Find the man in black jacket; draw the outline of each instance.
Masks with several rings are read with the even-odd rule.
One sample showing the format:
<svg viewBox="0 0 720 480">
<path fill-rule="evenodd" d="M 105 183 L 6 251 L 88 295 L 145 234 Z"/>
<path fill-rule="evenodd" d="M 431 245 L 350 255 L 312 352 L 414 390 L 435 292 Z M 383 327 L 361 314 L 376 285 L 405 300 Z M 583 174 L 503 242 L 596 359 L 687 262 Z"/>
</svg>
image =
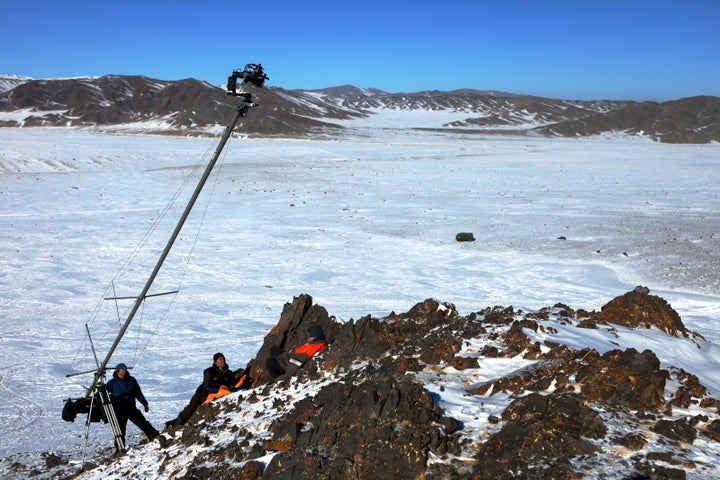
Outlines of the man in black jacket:
<svg viewBox="0 0 720 480">
<path fill-rule="evenodd" d="M 216 392 L 222 387 L 228 388 L 233 386 L 236 382 L 234 378 L 234 373 L 227 365 L 223 354 L 219 352 L 213 356 L 213 365 L 203 371 L 203 382 L 196 390 L 188 405 L 182 410 L 176 419 L 166 423 L 175 427 L 183 425 L 188 421 L 196 410 L 205 400 L 208 395 Z"/>
</svg>

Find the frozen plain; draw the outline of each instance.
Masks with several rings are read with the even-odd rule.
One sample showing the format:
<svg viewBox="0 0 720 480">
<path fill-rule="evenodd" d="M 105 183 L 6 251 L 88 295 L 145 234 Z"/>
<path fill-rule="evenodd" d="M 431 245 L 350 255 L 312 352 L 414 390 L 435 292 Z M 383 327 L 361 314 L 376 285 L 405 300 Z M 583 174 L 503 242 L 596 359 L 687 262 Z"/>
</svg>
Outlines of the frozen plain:
<svg viewBox="0 0 720 480">
<path fill-rule="evenodd" d="M 598 309 L 614 297 L 642 284 L 671 303 L 688 327 L 720 345 L 720 145 L 666 145 L 635 137 L 616 136 L 587 139 L 552 139 L 508 134 L 498 135 L 409 130 L 389 121 L 374 125 L 357 122 L 345 137 L 308 140 L 233 138 L 151 293 L 180 289 L 180 294 L 149 299 L 111 363 L 128 362 L 150 402 L 149 419 L 158 427 L 176 414 L 193 392 L 214 351 L 223 351 L 234 369 L 254 356 L 267 331 L 278 321 L 283 304 L 306 292 L 340 320 L 404 311 L 428 297 L 455 304 L 463 315 L 495 304 L 532 310 L 562 302 L 574 308 Z M 189 192 L 179 192 L 176 205 L 165 208 L 194 168 L 213 152 L 213 139 L 112 135 L 76 129 L 0 129 L 0 456 L 49 451 L 80 452 L 85 432 L 81 420 L 69 425 L 60 419 L 63 398 L 81 395 L 88 376 L 66 379 L 65 374 L 90 369 L 94 365 L 85 333 L 86 322 L 101 356 L 118 329 L 116 303 L 103 297 L 136 295 L 181 212 Z M 457 243 L 456 232 L 474 232 L 475 243 Z M 90 438 L 104 440 L 104 427 L 95 428 Z M 432 127 L 435 119 L 415 119 L 417 126 Z M 117 302 L 121 312 L 129 307 L 128 301 Z"/>
</svg>

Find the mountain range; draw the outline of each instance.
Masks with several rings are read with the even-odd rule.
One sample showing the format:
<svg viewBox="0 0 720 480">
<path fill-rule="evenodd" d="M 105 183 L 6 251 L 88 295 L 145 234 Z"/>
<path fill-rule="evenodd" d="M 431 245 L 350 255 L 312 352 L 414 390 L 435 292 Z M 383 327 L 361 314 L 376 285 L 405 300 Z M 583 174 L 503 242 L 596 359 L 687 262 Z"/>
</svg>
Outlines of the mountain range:
<svg viewBox="0 0 720 480">
<path fill-rule="evenodd" d="M 294 137 L 341 134 L 347 129 L 348 119 L 370 119 L 379 112 L 386 111 L 453 113 L 459 119 L 438 124 L 436 128 L 442 131 L 469 133 L 504 133 L 575 137 L 616 133 L 645 136 L 659 142 L 672 143 L 707 143 L 720 141 L 720 97 L 698 96 L 660 103 L 617 100 L 580 101 L 548 98 L 502 92 L 465 89 L 450 91 L 426 91 L 411 93 L 391 93 L 348 85 L 314 90 L 289 90 L 273 86 L 261 88 L 244 83 L 243 91 L 250 92 L 263 113 L 244 120 L 242 130 L 249 135 Z M 107 76 L 61 79 L 33 79 L 16 76 L 0 76 L 0 127 L 70 126 L 142 134 L 203 135 L 217 133 L 234 111 L 237 100 L 226 92 L 225 86 L 192 79 L 168 81 L 139 76 Z"/>
</svg>

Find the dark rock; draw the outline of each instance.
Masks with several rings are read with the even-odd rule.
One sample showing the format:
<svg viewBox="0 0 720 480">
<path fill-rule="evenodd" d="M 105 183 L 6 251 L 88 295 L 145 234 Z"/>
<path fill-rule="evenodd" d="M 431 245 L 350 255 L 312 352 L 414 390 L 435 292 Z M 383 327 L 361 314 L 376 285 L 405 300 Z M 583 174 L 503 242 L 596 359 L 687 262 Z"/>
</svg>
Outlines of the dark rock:
<svg viewBox="0 0 720 480">
<path fill-rule="evenodd" d="M 485 357 L 494 358 L 500 356 L 500 352 L 498 348 L 494 346 L 484 346 L 481 355 Z"/>
<path fill-rule="evenodd" d="M 475 241 L 475 238 L 472 232 L 461 232 L 457 233 L 455 238 L 457 242 L 470 242 Z"/>
<path fill-rule="evenodd" d="M 611 323 L 632 328 L 642 327 L 647 328 L 654 326 L 668 334 L 676 336 L 681 332 L 685 337 L 689 334 L 676 311 L 662 298 L 646 293 L 650 291 L 645 288 L 641 287 L 613 299 L 601 308 L 601 312 L 595 316 L 594 320 L 599 323 Z"/>
<path fill-rule="evenodd" d="M 700 407 L 703 408 L 715 408 L 718 413 L 720 413 L 720 403 L 717 399 L 711 398 L 703 398 L 700 402 Z"/>
<path fill-rule="evenodd" d="M 437 422 L 444 427 L 446 435 L 451 435 L 459 428 L 459 424 L 457 420 L 451 417 L 441 417 Z"/>
<path fill-rule="evenodd" d="M 598 329 L 597 323 L 594 320 L 590 319 L 585 319 L 578 323 L 578 328 Z"/>
<path fill-rule="evenodd" d="M 659 369 L 660 362 L 652 351 L 646 349 L 642 354 L 631 348 L 624 351 L 616 350 L 610 351 L 603 355 L 599 360 L 589 363 L 577 372 L 576 379 L 582 386 L 582 393 L 590 399 L 610 405 L 615 405 L 637 410 L 643 410 L 661 408 L 664 404 L 664 391 L 666 379 L 668 375 L 667 371 Z"/>
<path fill-rule="evenodd" d="M 669 468 L 662 466 L 650 464 L 638 463 L 634 467 L 639 471 L 629 479 L 634 480 L 686 480 L 686 474 L 684 470 Z"/>
<path fill-rule="evenodd" d="M 638 434 L 629 434 L 624 436 L 615 438 L 614 441 L 618 444 L 633 450 L 640 450 L 644 448 L 647 443 L 644 437 Z"/>
<path fill-rule="evenodd" d="M 691 405 L 692 401 L 692 395 L 689 390 L 683 387 L 679 387 L 675 394 L 675 397 L 671 401 L 671 405 L 682 408 L 687 408 Z"/>
<path fill-rule="evenodd" d="M 434 425 L 441 419 L 440 410 L 433 398 L 420 384 L 406 380 L 373 381 L 372 376 L 366 381 L 330 385 L 321 390 L 314 399 L 306 399 L 298 403 L 289 416 L 273 427 L 272 445 L 283 445 L 282 449 L 267 466 L 264 475 L 268 478 L 297 478 L 301 470 L 303 478 L 416 478 L 424 472 L 429 452 L 443 454 L 448 451 L 448 435 Z M 309 455 L 308 451 L 317 451 L 318 455 Z"/>
<path fill-rule="evenodd" d="M 582 402 L 577 395 L 569 394 L 558 394 L 544 395 L 532 393 L 511 403 L 503 413 L 502 418 L 508 421 L 519 420 L 523 422 L 549 422 L 558 425 L 562 424 L 562 430 L 570 434 L 596 439 L 603 438 L 607 432 L 607 428 L 597 413 Z"/>
<path fill-rule="evenodd" d="M 645 457 L 651 460 L 658 460 L 667 463 L 671 463 L 673 456 L 672 452 L 665 452 L 648 452 Z"/>
<path fill-rule="evenodd" d="M 574 318 L 576 315 L 576 311 L 569 306 L 563 303 L 557 303 L 552 307 L 557 313 L 557 315 L 567 317 Z"/>
<path fill-rule="evenodd" d="M 579 455 L 590 455 L 597 451 L 597 447 L 582 437 L 595 439 L 604 438 L 607 428 L 597 413 L 586 405 L 575 395 L 550 395 L 530 394 L 511 403 L 502 415 L 506 423 L 499 432 L 491 435 L 485 443 L 481 445 L 473 472 L 473 478 L 512 478 L 512 471 L 528 471 L 532 465 L 548 462 L 549 466 L 529 478 L 557 478 L 548 471 L 559 469 L 564 478 L 572 478 L 577 476 L 570 464 L 563 464 L 554 460 Z"/>
<path fill-rule="evenodd" d="M 672 370 L 677 379 L 683 386 L 678 390 L 682 390 L 682 393 L 678 392 L 676 398 L 679 396 L 683 398 L 683 401 L 688 400 L 686 394 L 691 398 L 704 398 L 708 393 L 707 388 L 701 384 L 697 376 L 689 373 L 680 368 L 673 368 Z"/>
<path fill-rule="evenodd" d="M 701 415 L 696 415 L 692 417 L 689 419 L 689 423 L 691 426 L 696 427 L 700 422 L 705 423 L 709 421 L 709 417 L 707 415 L 699 414 Z"/>
<path fill-rule="evenodd" d="M 458 370 L 474 369 L 479 368 L 479 364 L 477 358 L 455 356 L 451 361 L 451 366 Z"/>
<path fill-rule="evenodd" d="M 593 350 L 574 351 L 557 348 L 551 351 L 552 358 L 534 364 L 513 373 L 478 386 L 467 389 L 468 394 L 479 395 L 487 395 L 489 390 L 494 394 L 498 392 L 510 392 L 516 394 L 520 394 L 526 391 L 545 391 L 554 384 L 556 391 L 573 390 L 574 388 L 570 383 L 569 376 L 575 373 L 580 367 L 578 360 L 591 361 L 598 359 L 599 355 Z"/>
<path fill-rule="evenodd" d="M 54 468 L 63 465 L 67 464 L 68 462 L 67 460 L 57 455 L 52 453 L 48 453 L 45 457 L 45 463 L 48 468 Z"/>
<path fill-rule="evenodd" d="M 695 440 L 696 436 L 696 430 L 686 422 L 682 420 L 670 421 L 672 420 L 660 420 L 652 427 L 652 431 L 660 434 L 672 439 L 692 444 Z"/>
<path fill-rule="evenodd" d="M 720 419 L 715 419 L 701 432 L 706 436 L 716 441 L 720 442 Z"/>
<path fill-rule="evenodd" d="M 536 354 L 540 352 L 539 346 L 535 347 L 535 342 L 530 339 L 522 330 L 525 328 L 535 331 L 538 329 L 537 322 L 530 320 L 524 320 L 520 321 L 514 321 L 511 327 L 503 336 L 505 345 L 508 346 L 506 356 L 515 356 L 521 353 L 525 352 L 525 358 L 541 358 Z"/>
<path fill-rule="evenodd" d="M 481 312 L 484 318 L 485 323 L 502 325 L 506 325 L 511 324 L 514 320 L 514 311 L 513 307 L 506 307 L 496 306 L 492 308 L 488 308 Z"/>
<path fill-rule="evenodd" d="M 253 480 L 261 478 L 263 473 L 262 466 L 258 462 L 252 461 L 248 461 L 242 469 L 241 475 L 238 480 Z"/>
<path fill-rule="evenodd" d="M 425 325 L 430 329 L 444 322 L 450 317 L 457 316 L 457 312 L 454 305 L 446 303 L 441 303 L 434 299 L 426 299 L 426 300 L 413 306 L 406 314 L 399 315 L 402 318 L 411 319 L 420 324 Z"/>
<path fill-rule="evenodd" d="M 410 371 L 418 371 L 421 369 L 419 361 L 417 358 L 408 357 L 404 356 L 399 356 L 395 363 L 398 373 L 402 374 L 406 373 Z"/>
</svg>

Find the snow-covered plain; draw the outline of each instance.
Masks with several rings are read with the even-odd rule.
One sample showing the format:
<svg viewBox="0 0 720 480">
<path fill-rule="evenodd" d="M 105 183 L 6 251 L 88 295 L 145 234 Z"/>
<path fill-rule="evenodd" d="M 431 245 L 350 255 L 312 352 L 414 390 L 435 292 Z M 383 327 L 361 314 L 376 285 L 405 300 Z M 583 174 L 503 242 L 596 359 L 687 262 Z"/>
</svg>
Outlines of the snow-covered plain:
<svg viewBox="0 0 720 480">
<path fill-rule="evenodd" d="M 685 355 L 675 346 L 664 349 L 651 333 L 629 342 L 637 348 L 647 342 L 666 365 L 681 363 L 720 397 L 717 356 L 720 330 L 720 145 L 667 145 L 621 135 L 587 139 L 552 139 L 528 136 L 456 133 L 412 130 L 408 126 L 439 127 L 438 117 L 395 113 L 384 124 L 380 113 L 373 123 L 358 120 L 344 137 L 309 140 L 233 138 L 150 294 L 179 290 L 179 294 L 149 298 L 111 362 L 130 364 L 150 403 L 149 420 L 159 428 L 179 411 L 195 389 L 214 352 L 223 351 L 233 369 L 253 358 L 266 333 L 278 321 L 283 305 L 301 292 L 309 294 L 339 320 L 406 311 L 429 296 L 455 305 L 463 315 L 495 304 L 532 310 L 562 302 L 574 308 L 598 309 L 616 296 L 642 284 L 672 304 L 688 328 L 702 334 L 710 343 L 701 355 Z M 65 374 L 92 369 L 94 363 L 85 332 L 87 323 L 99 355 L 104 355 L 118 329 L 118 315 L 131 307 L 128 300 L 104 301 L 104 297 L 136 296 L 164 245 L 202 168 L 216 146 L 213 139 L 125 136 L 62 128 L 5 129 L 0 129 L 0 458 L 0 474 L 14 458 L 28 459 L 48 450 L 80 457 L 85 430 L 81 419 L 69 425 L 59 418 L 64 398 L 82 395 L 89 376 L 65 378 Z M 603 345 L 601 338 L 573 338 L 567 333 L 566 343 L 591 346 Z M 91 442 L 109 445 L 105 426 L 91 429 Z M 475 243 L 456 243 L 457 232 L 474 232 Z M 138 443 L 137 429 L 129 424 L 129 444 Z M 461 404 L 458 415 L 477 407 Z M 494 372 L 484 365 L 483 376 Z"/>
</svg>

